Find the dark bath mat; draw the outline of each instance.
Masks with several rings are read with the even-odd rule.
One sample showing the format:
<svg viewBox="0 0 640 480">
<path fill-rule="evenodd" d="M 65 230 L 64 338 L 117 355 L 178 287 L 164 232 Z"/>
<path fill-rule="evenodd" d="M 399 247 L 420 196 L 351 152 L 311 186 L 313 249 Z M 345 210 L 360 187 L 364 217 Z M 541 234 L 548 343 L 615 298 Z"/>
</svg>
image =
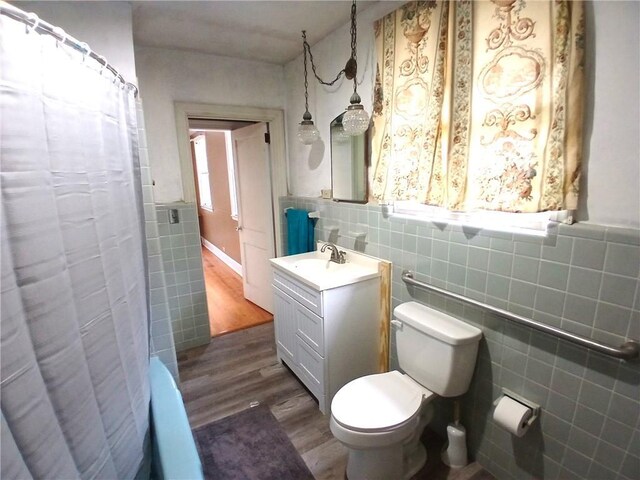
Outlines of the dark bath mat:
<svg viewBox="0 0 640 480">
<path fill-rule="evenodd" d="M 313 476 L 274 416 L 266 406 L 261 405 L 243 411 L 195 429 L 193 433 L 202 461 L 205 478 L 219 480 L 314 480 Z"/>
</svg>

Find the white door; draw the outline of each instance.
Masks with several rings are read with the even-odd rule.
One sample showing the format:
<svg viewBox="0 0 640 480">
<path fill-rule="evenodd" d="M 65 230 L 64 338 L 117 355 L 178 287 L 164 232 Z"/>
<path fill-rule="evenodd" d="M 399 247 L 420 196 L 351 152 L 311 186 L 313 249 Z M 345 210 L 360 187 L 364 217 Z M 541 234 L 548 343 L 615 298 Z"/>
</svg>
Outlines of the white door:
<svg viewBox="0 0 640 480">
<path fill-rule="evenodd" d="M 268 145 L 265 141 L 267 127 L 263 122 L 232 131 L 238 198 L 238 224 L 243 272 L 244 297 L 273 314 L 273 302 L 271 286 L 271 267 L 268 259 L 275 257 L 271 186 L 271 176 Z"/>
</svg>

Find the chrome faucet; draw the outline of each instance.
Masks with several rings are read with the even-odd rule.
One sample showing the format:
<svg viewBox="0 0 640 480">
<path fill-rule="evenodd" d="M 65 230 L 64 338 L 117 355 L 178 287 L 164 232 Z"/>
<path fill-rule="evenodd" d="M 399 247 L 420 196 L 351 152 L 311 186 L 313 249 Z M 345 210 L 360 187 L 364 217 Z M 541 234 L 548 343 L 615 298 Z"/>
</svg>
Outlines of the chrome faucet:
<svg viewBox="0 0 640 480">
<path fill-rule="evenodd" d="M 328 242 L 322 246 L 320 251 L 323 253 L 328 247 L 331 251 L 330 261 L 340 264 L 346 263 L 346 252 L 338 250 L 338 248 L 332 243 Z"/>
</svg>

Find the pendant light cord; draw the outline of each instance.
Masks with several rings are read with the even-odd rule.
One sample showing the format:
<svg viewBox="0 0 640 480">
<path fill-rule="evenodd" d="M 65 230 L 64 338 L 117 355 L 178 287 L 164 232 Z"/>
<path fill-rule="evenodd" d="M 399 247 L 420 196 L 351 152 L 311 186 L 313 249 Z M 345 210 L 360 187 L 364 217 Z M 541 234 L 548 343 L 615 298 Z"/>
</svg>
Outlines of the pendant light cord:
<svg viewBox="0 0 640 480">
<path fill-rule="evenodd" d="M 309 112 L 308 107 L 308 82 L 307 59 L 307 50 L 305 46 L 304 51 L 304 79 L 305 101 L 305 114 Z M 306 33 L 304 30 L 302 33 L 304 39 L 305 45 L 306 43 Z"/>
<path fill-rule="evenodd" d="M 351 40 L 351 56 L 356 66 L 356 72 L 357 70 L 357 34 L 356 11 L 356 1 L 354 0 L 351 7 L 351 24 L 350 28 Z M 353 76 L 354 88 L 354 93 L 356 93 L 357 87 L 357 76 L 355 71 Z"/>
<path fill-rule="evenodd" d="M 324 81 L 317 73 L 315 64 L 314 63 L 310 45 L 307 41 L 306 36 L 306 31 L 302 31 L 303 44 L 304 48 L 305 62 L 305 68 L 306 66 L 306 57 L 308 52 L 312 68 L 312 71 L 315 77 L 320 83 L 324 85 L 331 86 L 335 84 L 341 77 L 345 73 L 345 69 L 342 69 L 332 81 L 328 82 Z"/>
<path fill-rule="evenodd" d="M 328 82 L 324 80 L 318 75 L 309 43 L 307 42 L 306 31 L 302 31 L 305 65 L 305 86 L 307 85 L 306 80 L 306 63 L 307 53 L 308 53 L 313 73 L 318 82 L 327 86 L 333 86 L 342 76 L 346 74 L 350 63 L 352 63 L 354 68 L 358 64 L 356 63 L 357 57 L 356 38 L 357 34 L 356 11 L 356 1 L 354 0 L 351 7 L 351 23 L 350 27 L 351 45 L 351 55 L 346 67 L 339 71 L 335 78 L 331 81 Z M 353 71 L 354 87 L 354 92 L 356 91 L 357 85 L 355 70 Z"/>
<path fill-rule="evenodd" d="M 370 123 L 370 117 L 364 109 L 360 97 L 357 92 L 357 31 L 356 8 L 356 0 L 353 0 L 351 8 L 350 37 L 351 54 L 344 67 L 331 82 L 327 82 L 318 75 L 310 46 L 307 40 L 306 31 L 302 31 L 304 63 L 305 111 L 303 115 L 303 121 L 299 124 L 298 135 L 303 144 L 310 145 L 318 139 L 319 134 L 313 123 L 311 114 L 308 110 L 308 80 L 307 55 L 311 62 L 311 68 L 315 77 L 320 84 L 330 86 L 335 84 L 343 75 L 348 80 L 353 80 L 353 93 L 350 99 L 350 103 L 346 108 L 342 122 L 345 133 L 352 136 L 362 134 L 368 127 Z"/>
</svg>

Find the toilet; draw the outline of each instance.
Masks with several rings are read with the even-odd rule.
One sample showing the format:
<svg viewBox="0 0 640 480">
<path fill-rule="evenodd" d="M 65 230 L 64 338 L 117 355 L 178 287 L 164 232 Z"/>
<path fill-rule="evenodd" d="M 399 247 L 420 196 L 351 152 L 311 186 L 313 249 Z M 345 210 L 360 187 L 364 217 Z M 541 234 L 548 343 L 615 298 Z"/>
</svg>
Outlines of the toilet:
<svg viewBox="0 0 640 480">
<path fill-rule="evenodd" d="M 404 373 L 393 371 L 361 377 L 345 384 L 332 399 L 330 427 L 333 434 L 348 450 L 347 476 L 348 480 L 393 480 L 408 479 L 420 470 L 426 461 L 426 451 L 420 440 L 422 432 L 433 416 L 432 400 L 437 396 L 454 397 L 464 394 L 468 389 L 475 366 L 478 346 L 482 333 L 478 328 L 416 302 L 406 302 L 395 308 L 392 323 L 396 331 L 396 344 L 398 364 Z"/>
</svg>

